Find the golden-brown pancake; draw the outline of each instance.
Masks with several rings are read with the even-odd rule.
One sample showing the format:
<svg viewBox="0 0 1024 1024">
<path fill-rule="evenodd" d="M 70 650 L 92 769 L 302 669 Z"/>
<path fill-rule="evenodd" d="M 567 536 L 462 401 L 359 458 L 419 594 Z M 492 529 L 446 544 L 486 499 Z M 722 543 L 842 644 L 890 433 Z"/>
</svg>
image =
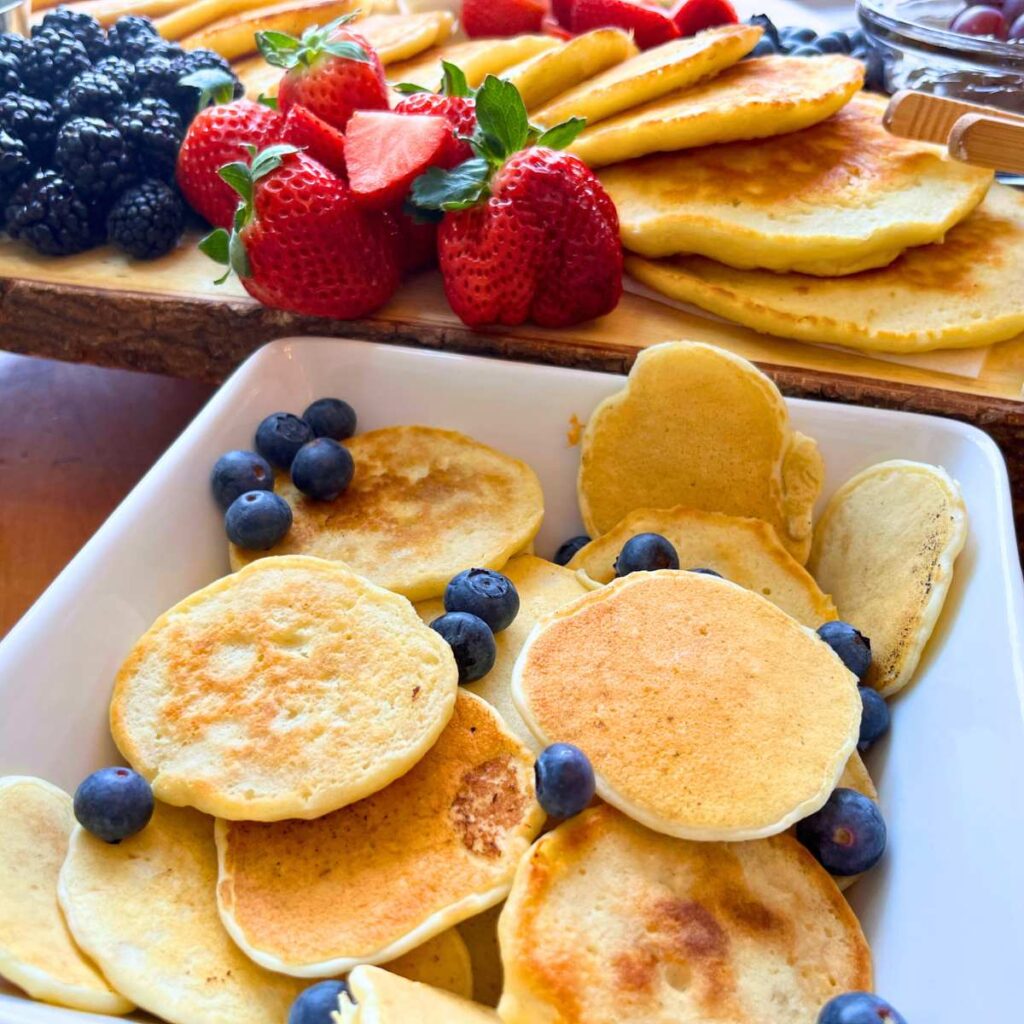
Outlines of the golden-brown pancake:
<svg viewBox="0 0 1024 1024">
<path fill-rule="evenodd" d="M 637 54 L 638 50 L 629 34 L 617 28 L 600 28 L 574 37 L 560 46 L 546 50 L 502 72 L 501 77 L 512 83 L 519 91 L 527 110 L 531 110 L 565 90 Z"/>
<path fill-rule="evenodd" d="M 841 616 L 871 640 L 872 663 L 866 680 L 884 696 L 891 696 L 909 683 L 939 617 L 952 581 L 955 561 L 967 537 L 967 512 L 959 486 L 941 467 L 895 459 L 869 467 L 849 480 L 832 496 L 818 526 L 810 567 L 816 578 L 832 592 Z"/>
<path fill-rule="evenodd" d="M 358 803 L 316 820 L 263 823 L 219 821 L 216 827 L 221 876 L 217 891 L 222 918 L 237 943 L 257 962 L 272 969 L 304 977 L 328 977 L 360 964 L 387 962 L 451 926 L 504 899 L 520 856 L 541 827 L 544 816 L 533 794 L 533 758 L 484 700 L 460 691 L 452 719 L 435 745 L 412 769 L 386 789 Z"/>
<path fill-rule="evenodd" d="M 639 353 L 624 389 L 604 400 L 591 415 L 582 439 L 578 490 L 582 519 L 591 537 L 600 537 L 636 509 L 687 507 L 760 519 L 773 525 L 782 543 L 801 564 L 806 561 L 811 541 L 811 515 L 825 472 L 814 442 L 791 429 L 786 405 L 774 384 L 751 363 L 726 351 L 702 343 L 676 342 L 653 346 Z"/>
<path fill-rule="evenodd" d="M 598 795 L 648 827 L 676 836 L 701 840 L 742 840 L 776 834 L 823 806 L 856 745 L 862 711 L 856 680 L 824 642 L 760 595 L 717 577 L 683 571 L 635 572 L 562 608 L 537 625 L 521 651 L 513 673 L 512 696 L 528 727 L 545 743 L 570 742 L 585 752 L 594 767 Z"/>
<path fill-rule="evenodd" d="M 230 818 L 267 821 L 296 817 L 313 818 L 360 799 L 384 787 L 411 768 L 435 742 L 453 712 L 458 674 L 449 645 L 423 624 L 405 599 L 374 585 L 335 562 L 293 556 L 257 562 L 196 592 L 161 616 L 135 646 L 118 673 L 110 709 L 113 738 L 132 766 L 149 780 L 158 799 Z"/>
<path fill-rule="evenodd" d="M 886 99 L 863 92 L 831 118 L 803 131 L 754 142 L 737 142 L 671 154 L 650 156 L 606 169 L 599 177 L 617 207 L 624 246 L 649 259 L 690 252 L 742 269 L 762 268 L 832 277 L 890 264 L 905 248 L 939 241 L 982 201 L 992 180 L 992 172 L 951 159 L 946 148 L 892 136 L 882 125 Z"/>
<path fill-rule="evenodd" d="M 801 130 L 826 119 L 844 106 L 863 85 L 864 64 L 854 58 L 833 54 L 811 61 L 798 57 L 772 56 L 753 59 L 732 65 L 708 82 L 672 93 L 602 121 L 584 131 L 569 149 L 592 167 L 600 167 L 656 152 L 666 152 L 743 139 L 759 139 Z"/>
<path fill-rule="evenodd" d="M 473 972 L 473 998 L 476 1002 L 489 1006 L 496 1006 L 500 997 L 503 985 L 503 976 L 497 932 L 498 921 L 504 904 L 499 904 L 460 923 L 458 929 L 464 940 L 471 960 Z"/>
<path fill-rule="evenodd" d="M 339 1000 L 339 1009 L 333 1016 L 334 1024 L 499 1024 L 498 1016 L 492 1010 L 433 987 L 410 981 L 386 970 L 371 966 L 361 966 L 354 969 L 348 980 L 351 998 L 343 993 Z"/>
<path fill-rule="evenodd" d="M 366 39 L 375 50 L 385 67 L 411 59 L 446 41 L 453 30 L 455 20 L 451 11 L 431 10 L 398 14 L 373 14 L 358 21 L 352 28 Z"/>
<path fill-rule="evenodd" d="M 979 208 L 947 233 L 944 243 L 909 249 L 887 267 L 836 279 L 754 270 L 740 270 L 697 256 L 682 256 L 655 261 L 627 255 L 626 270 L 638 281 L 675 300 L 691 304 L 761 332 L 807 342 L 833 344 L 861 350 L 912 353 L 944 348 L 977 347 L 1012 338 L 1024 330 L 1024 277 L 1017 271 L 1024 258 L 1024 195 L 1005 185 L 993 184 Z"/>
<path fill-rule="evenodd" d="M 212 819 L 193 810 L 157 803 L 152 820 L 144 830 L 116 845 L 107 844 L 77 826 L 72 835 L 68 855 L 60 872 L 59 897 L 75 940 L 92 957 L 115 986 L 139 1006 L 171 1024 L 282 1024 L 294 999 L 308 983 L 264 970 L 246 957 L 221 926 L 216 907 L 217 864 Z"/>
<path fill-rule="evenodd" d="M 473 998 L 474 980 L 469 950 L 458 929 L 451 927 L 383 966 L 389 971 L 405 978 L 448 991 L 467 999 Z"/>
<path fill-rule="evenodd" d="M 519 612 L 511 625 L 495 635 L 496 655 L 494 666 L 483 678 L 474 683 L 464 684 L 462 688 L 483 698 L 497 710 L 508 727 L 522 742 L 532 749 L 539 749 L 536 739 L 523 722 L 512 701 L 510 685 L 514 663 L 524 642 L 537 621 L 551 612 L 586 593 L 588 589 L 572 570 L 530 555 L 518 555 L 506 565 L 503 572 L 515 585 L 520 601 Z M 444 613 L 443 600 L 437 599 L 416 605 L 417 610 L 424 622 L 429 623 Z"/>
<path fill-rule="evenodd" d="M 837 994 L 872 988 L 871 954 L 856 918 L 826 872 L 790 835 L 739 843 L 691 842 L 654 833 L 607 806 L 598 806 L 571 819 L 537 841 L 521 863 L 498 928 L 506 981 L 498 1011 L 504 1024 L 800 1024 L 813 1024 L 823 1004 Z"/>
<path fill-rule="evenodd" d="M 57 900 L 58 877 L 75 823 L 71 798 L 64 791 L 40 779 L 17 775 L 0 778 L 0 920 L 0 975 L 37 1000 L 96 1014 L 125 1014 L 134 1006 L 114 989 L 73 940 Z"/>
<path fill-rule="evenodd" d="M 689 37 L 675 39 L 646 51 L 562 93 L 533 115 L 532 120 L 541 125 L 550 126 L 574 116 L 584 117 L 591 124 L 648 102 L 673 91 L 689 87 L 716 74 L 741 59 L 757 44 L 762 31 L 759 27 L 748 25 L 722 25 Z"/>
<path fill-rule="evenodd" d="M 728 579 L 767 598 L 796 620 L 812 628 L 839 617 L 830 597 L 822 592 L 810 574 L 781 544 L 773 527 L 758 519 L 733 516 L 678 506 L 672 509 L 640 509 L 629 514 L 610 531 L 582 548 L 569 563 L 569 568 L 581 570 L 595 582 L 606 584 L 615 579 L 615 562 L 624 544 L 638 534 L 651 532 L 666 537 L 676 549 L 682 569 L 710 568 Z"/>
<path fill-rule="evenodd" d="M 497 38 L 474 39 L 435 48 L 410 60 L 391 65 L 386 72 L 388 82 L 394 85 L 409 83 L 436 90 L 440 86 L 443 72 L 441 62 L 449 62 L 462 69 L 471 87 L 477 88 L 488 74 L 499 75 L 502 71 L 539 53 L 562 45 L 552 36 L 539 34 Z"/>
<path fill-rule="evenodd" d="M 303 554 L 340 561 L 379 585 L 416 601 L 441 595 L 450 578 L 468 567 L 502 568 L 509 558 L 532 541 L 543 518 L 543 495 L 535 472 L 523 462 L 456 432 L 418 426 L 386 428 L 362 434 L 345 442 L 355 461 L 355 474 L 349 488 L 333 502 L 316 501 L 301 495 L 286 472 L 277 476 L 274 489 L 293 507 L 293 525 L 283 540 L 267 552 L 244 551 L 231 545 L 232 568 L 269 555 Z"/>
</svg>

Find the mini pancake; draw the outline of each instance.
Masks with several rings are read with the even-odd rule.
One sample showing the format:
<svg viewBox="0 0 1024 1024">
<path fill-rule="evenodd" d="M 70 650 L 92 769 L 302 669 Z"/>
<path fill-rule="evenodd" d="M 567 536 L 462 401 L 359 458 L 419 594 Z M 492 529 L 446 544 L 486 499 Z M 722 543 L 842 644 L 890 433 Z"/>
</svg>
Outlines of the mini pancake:
<svg viewBox="0 0 1024 1024">
<path fill-rule="evenodd" d="M 498 1011 L 503 1024 L 710 1024 L 811 1024 L 827 1000 L 842 992 L 872 989 L 871 953 L 856 918 L 825 870 L 789 835 L 741 843 L 690 842 L 653 833 L 607 806 L 599 806 L 570 819 L 537 841 L 522 861 L 498 928 L 507 980 Z"/>
<path fill-rule="evenodd" d="M 954 565 L 967 537 L 967 513 L 959 486 L 941 467 L 895 459 L 868 468 L 847 481 L 831 498 L 817 529 L 810 567 L 817 580 L 831 590 L 842 618 L 855 626 L 871 640 L 872 662 L 866 681 L 888 698 L 909 683 L 941 612 L 953 578 Z"/>
<path fill-rule="evenodd" d="M 946 148 L 889 135 L 881 123 L 887 100 L 864 92 L 828 120 L 806 130 L 756 142 L 738 142 L 668 155 L 651 156 L 607 169 L 600 178 L 618 209 L 623 245 L 644 257 L 656 258 L 679 253 L 695 253 L 741 269 L 762 268 L 832 277 L 888 265 L 906 248 L 939 241 L 984 199 L 994 173 L 951 159 Z"/>
<path fill-rule="evenodd" d="M 497 931 L 498 923 L 504 904 L 500 904 L 460 923 L 458 929 L 466 943 L 473 969 L 473 990 L 472 997 L 476 1002 L 489 1006 L 497 1006 L 503 986 L 503 975 Z"/>
<path fill-rule="evenodd" d="M 832 600 L 820 590 L 810 573 L 785 550 L 772 526 L 758 519 L 739 517 L 678 506 L 673 509 L 642 509 L 631 513 L 609 532 L 581 549 L 569 563 L 569 568 L 582 570 L 594 581 L 605 584 L 615 579 L 615 562 L 624 544 L 637 534 L 651 532 L 665 536 L 676 549 L 682 569 L 709 568 L 739 585 L 762 595 L 805 626 L 813 628 L 839 617 Z"/>
<path fill-rule="evenodd" d="M 502 72 L 501 77 L 512 83 L 519 91 L 527 110 L 531 110 L 569 88 L 636 55 L 638 51 L 630 35 L 620 29 L 601 28 L 574 37 L 558 47 L 548 49 Z"/>
<path fill-rule="evenodd" d="M 444 43 L 452 33 L 455 19 L 451 11 L 439 10 L 402 14 L 373 14 L 360 20 L 352 26 L 353 31 L 363 36 L 376 51 L 382 63 L 386 66 L 406 61 Z"/>
<path fill-rule="evenodd" d="M 598 795 L 647 827 L 672 835 L 697 840 L 747 840 L 776 834 L 823 806 L 856 745 L 862 707 L 855 678 L 822 640 L 758 594 L 716 577 L 682 571 L 635 572 L 562 608 L 535 626 L 516 663 L 512 684 L 513 700 L 530 729 L 543 743 L 570 742 L 585 752 L 593 765 Z"/>
<path fill-rule="evenodd" d="M 499 1019 L 493 1010 L 430 986 L 408 980 L 386 970 L 371 966 L 361 966 L 354 969 L 347 980 L 352 999 L 343 994 L 340 998 L 339 1011 L 333 1015 L 335 1024 L 438 1024 L 499 1024 Z"/>
<path fill-rule="evenodd" d="M 696 255 L 654 261 L 626 255 L 625 268 L 638 281 L 675 300 L 691 304 L 761 332 L 800 341 L 840 345 L 859 350 L 910 353 L 945 348 L 979 347 L 1012 338 L 1024 331 L 1024 277 L 1018 272 L 1024 258 L 1024 195 L 1006 186 L 993 184 L 979 208 L 947 233 L 944 243 L 910 248 L 887 267 L 836 279 L 754 270 L 738 270 Z"/>
<path fill-rule="evenodd" d="M 449 645 L 423 624 L 406 600 L 371 583 L 334 562 L 293 556 L 259 561 L 198 591 L 165 613 L 138 642 L 118 672 L 111 704 L 111 728 L 116 744 L 135 769 L 148 778 L 158 799 L 225 817 L 264 821 L 321 815 L 380 790 L 413 766 L 435 742 L 453 712 L 458 672 Z"/>
<path fill-rule="evenodd" d="M 234 569 L 260 557 L 297 554 L 337 560 L 381 586 L 416 601 L 441 595 L 450 578 L 469 566 L 501 569 L 511 556 L 529 545 L 539 529 L 543 515 L 543 495 L 535 472 L 523 462 L 455 432 L 419 426 L 386 428 L 359 435 L 345 442 L 355 461 L 355 474 L 347 491 L 332 502 L 317 501 L 301 495 L 286 472 L 277 476 L 274 489 L 293 507 L 293 524 L 283 541 L 265 553 L 230 547 L 231 564 Z"/>
<path fill-rule="evenodd" d="M 73 940 L 57 901 L 58 877 L 75 824 L 71 796 L 41 779 L 20 776 L 0 777 L 0 887 L 4 893 L 0 906 L 0 975 L 39 1001 L 97 1014 L 124 1014 L 133 1009 L 133 1004 L 117 992 Z"/>
<path fill-rule="evenodd" d="M 543 617 L 586 593 L 588 589 L 572 570 L 530 555 L 520 555 L 510 561 L 503 571 L 516 587 L 520 601 L 519 612 L 511 625 L 495 635 L 496 661 L 489 673 L 476 682 L 462 685 L 462 689 L 479 695 L 498 711 L 507 727 L 530 749 L 540 749 L 536 739 L 523 722 L 512 701 L 510 687 L 512 671 L 519 651 L 536 622 Z M 444 613 L 443 600 L 437 599 L 415 606 L 424 622 L 429 623 Z"/>
<path fill-rule="evenodd" d="M 488 74 L 498 75 L 508 68 L 520 63 L 541 52 L 561 46 L 560 41 L 552 36 L 539 34 L 499 38 L 475 39 L 435 48 L 410 60 L 391 65 L 386 72 L 388 81 L 393 85 L 409 83 L 429 89 L 438 89 L 442 80 L 442 62 L 449 62 L 462 69 L 471 87 L 477 88 Z"/>
<path fill-rule="evenodd" d="M 540 125 L 551 126 L 574 116 L 584 117 L 591 124 L 646 103 L 676 90 L 687 88 L 716 74 L 741 59 L 755 46 L 763 33 L 759 27 L 747 25 L 726 25 L 713 28 L 693 36 L 676 39 L 645 51 L 561 94 L 535 113 L 532 119 Z"/>
<path fill-rule="evenodd" d="M 775 385 L 751 363 L 724 350 L 696 342 L 674 342 L 646 348 L 637 357 L 624 389 L 604 400 L 591 415 L 582 438 L 578 490 L 582 518 L 591 537 L 601 537 L 636 509 L 673 508 L 681 504 L 706 511 L 761 519 L 774 527 L 781 542 L 799 563 L 806 561 L 811 541 L 811 513 L 825 474 L 816 443 L 791 429 L 786 405 Z"/>
<path fill-rule="evenodd" d="M 107 844 L 76 826 L 60 876 L 59 899 L 77 943 L 93 958 L 116 987 L 144 1009 L 172 1024 L 224 1024 L 237 1021 L 249 1024 L 280 1024 L 306 982 L 266 971 L 249 960 L 231 940 L 218 918 L 216 900 L 217 867 L 212 819 L 192 810 L 157 803 L 151 822 L 141 832 L 115 845 Z"/>
<path fill-rule="evenodd" d="M 362 964 L 390 961 L 456 923 L 504 899 L 519 858 L 540 829 L 544 816 L 533 794 L 533 757 L 506 729 L 495 712 L 482 699 L 460 691 L 452 719 L 435 745 L 412 769 L 386 789 L 354 805 L 315 820 L 269 824 L 219 821 L 216 829 L 221 873 L 217 891 L 222 919 L 237 943 L 257 962 L 273 970 L 305 977 L 328 977 Z"/>
<path fill-rule="evenodd" d="M 602 121 L 583 132 L 569 149 L 592 167 L 601 167 L 657 152 L 673 151 L 744 139 L 759 139 L 797 131 L 821 122 L 841 109 L 863 85 L 864 66 L 858 59 L 831 53 L 809 62 L 805 58 L 778 56 L 762 57 L 731 65 L 710 81 L 688 89 L 679 90 Z"/>
<path fill-rule="evenodd" d="M 451 927 L 385 965 L 386 969 L 405 978 L 448 991 L 467 999 L 473 998 L 474 982 L 472 965 L 468 948 L 459 931 Z"/>
</svg>

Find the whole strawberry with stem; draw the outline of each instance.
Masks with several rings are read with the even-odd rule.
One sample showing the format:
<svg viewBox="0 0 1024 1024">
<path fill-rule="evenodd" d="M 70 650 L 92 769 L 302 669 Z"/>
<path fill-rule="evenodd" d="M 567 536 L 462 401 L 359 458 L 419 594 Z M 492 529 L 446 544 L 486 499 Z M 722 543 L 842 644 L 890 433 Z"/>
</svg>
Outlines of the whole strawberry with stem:
<svg viewBox="0 0 1024 1024">
<path fill-rule="evenodd" d="M 215 227 L 230 227 L 238 204 L 238 196 L 219 174 L 221 166 L 246 156 L 246 146 L 251 145 L 261 148 L 280 137 L 284 120 L 278 112 L 262 104 L 243 99 L 205 108 L 196 115 L 189 127 L 179 151 L 176 166 L 176 180 L 188 204 Z"/>
<path fill-rule="evenodd" d="M 395 112 L 400 114 L 438 116 L 447 119 L 456 137 L 445 165 L 450 167 L 472 158 L 473 152 L 468 141 L 476 129 L 474 92 L 469 86 L 462 70 L 449 62 L 442 61 L 443 74 L 439 92 L 433 92 L 411 83 L 400 83 L 394 89 L 405 97 L 394 106 Z"/>
<path fill-rule="evenodd" d="M 452 309 L 469 326 L 492 324 L 515 325 L 530 320 L 542 326 L 564 327 L 605 314 L 616 307 L 622 292 L 622 253 L 616 209 L 596 177 L 579 158 L 560 151 L 583 129 L 584 121 L 576 117 L 543 133 L 529 125 L 523 101 L 514 86 L 490 75 L 476 94 L 477 129 L 471 142 L 475 157 L 450 170 L 430 169 L 413 183 L 411 202 L 420 209 L 444 211 L 438 234 L 438 255 L 445 291 Z"/>
<path fill-rule="evenodd" d="M 381 60 L 365 38 L 345 26 L 353 20 L 353 15 L 345 15 L 323 26 L 311 26 L 298 38 L 279 31 L 256 32 L 257 46 L 267 62 L 286 70 L 278 89 L 279 110 L 286 114 L 292 105 L 298 103 L 338 130 L 344 131 L 349 117 L 356 110 L 389 108 L 387 88 Z"/>
<path fill-rule="evenodd" d="M 228 268 L 221 281 L 235 270 L 249 294 L 266 305 L 306 315 L 351 319 L 367 315 L 387 301 L 395 291 L 400 276 L 395 225 L 388 214 L 368 211 L 358 205 L 345 181 L 291 145 L 275 145 L 258 152 L 250 146 L 250 163 L 236 162 L 221 168 L 221 176 L 240 197 L 231 233 L 218 228 L 200 242 L 201 251 Z"/>
</svg>

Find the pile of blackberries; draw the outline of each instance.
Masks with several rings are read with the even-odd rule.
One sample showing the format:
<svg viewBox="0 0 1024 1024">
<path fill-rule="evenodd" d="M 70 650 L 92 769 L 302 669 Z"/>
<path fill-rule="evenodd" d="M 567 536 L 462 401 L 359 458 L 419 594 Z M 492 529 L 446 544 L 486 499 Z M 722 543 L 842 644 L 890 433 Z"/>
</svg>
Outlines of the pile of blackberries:
<svg viewBox="0 0 1024 1024">
<path fill-rule="evenodd" d="M 219 99 L 241 95 L 242 87 L 221 55 L 205 49 L 188 51 L 162 38 L 148 17 L 123 16 L 106 31 L 92 15 L 59 7 L 32 29 L 32 38 L 0 33 L 0 227 L 44 254 L 66 255 L 109 241 L 138 259 L 159 256 L 175 246 L 184 228 L 187 208 L 174 183 L 175 160 L 189 122 L 211 93 Z"/>
</svg>

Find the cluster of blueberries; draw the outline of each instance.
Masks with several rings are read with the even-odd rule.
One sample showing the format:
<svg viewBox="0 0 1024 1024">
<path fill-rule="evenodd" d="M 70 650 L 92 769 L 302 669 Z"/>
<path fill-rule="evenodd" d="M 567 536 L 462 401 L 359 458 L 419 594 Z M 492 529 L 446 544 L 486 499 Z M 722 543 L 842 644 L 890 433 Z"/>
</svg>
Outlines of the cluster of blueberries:
<svg viewBox="0 0 1024 1024">
<path fill-rule="evenodd" d="M 251 550 L 268 550 L 284 538 L 292 524 L 292 511 L 288 503 L 274 492 L 274 467 L 290 471 L 293 483 L 302 493 L 316 500 L 331 501 L 346 490 L 355 471 L 351 454 L 340 442 L 352 436 L 356 428 L 356 413 L 348 403 L 336 398 L 322 398 L 312 403 L 300 417 L 286 412 L 273 413 L 262 420 L 255 434 L 255 450 L 233 450 L 222 455 L 213 466 L 211 484 L 215 500 L 225 512 L 225 528 L 229 539 L 240 548 Z"/>
</svg>

